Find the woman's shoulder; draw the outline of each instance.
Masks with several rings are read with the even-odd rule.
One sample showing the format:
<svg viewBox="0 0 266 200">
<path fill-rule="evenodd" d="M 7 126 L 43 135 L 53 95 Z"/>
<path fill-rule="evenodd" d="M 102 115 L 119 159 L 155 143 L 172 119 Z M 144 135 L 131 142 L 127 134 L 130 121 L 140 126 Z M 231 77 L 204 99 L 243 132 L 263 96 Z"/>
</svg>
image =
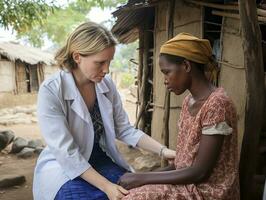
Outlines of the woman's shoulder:
<svg viewBox="0 0 266 200">
<path fill-rule="evenodd" d="M 220 87 L 218 89 L 217 87 L 213 93 L 212 93 L 210 98 L 209 100 L 209 104 L 224 105 L 233 104 L 233 102 L 231 98 L 229 97 L 224 88 Z"/>
<path fill-rule="evenodd" d="M 73 79 L 71 73 L 66 72 L 62 70 L 59 71 L 54 73 L 44 80 L 40 86 L 39 90 L 39 94 L 42 93 L 47 93 L 47 92 L 51 94 L 51 93 L 57 96 L 61 93 L 66 92 L 66 88 L 70 88 L 69 87 L 68 85 L 70 84 L 68 79 Z"/>
<path fill-rule="evenodd" d="M 228 113 L 228 112 L 232 113 L 236 113 L 236 109 L 234 104 L 231 98 L 229 97 L 224 88 L 219 87 L 212 93 L 205 106 L 205 109 L 202 109 L 206 112 L 210 111 L 217 112 Z"/>
<path fill-rule="evenodd" d="M 56 82 L 58 83 L 61 82 L 62 75 L 65 73 L 67 73 L 61 70 L 59 71 L 58 71 L 52 74 L 45 79 L 42 83 L 40 87 L 50 87 L 48 86 Z"/>
</svg>

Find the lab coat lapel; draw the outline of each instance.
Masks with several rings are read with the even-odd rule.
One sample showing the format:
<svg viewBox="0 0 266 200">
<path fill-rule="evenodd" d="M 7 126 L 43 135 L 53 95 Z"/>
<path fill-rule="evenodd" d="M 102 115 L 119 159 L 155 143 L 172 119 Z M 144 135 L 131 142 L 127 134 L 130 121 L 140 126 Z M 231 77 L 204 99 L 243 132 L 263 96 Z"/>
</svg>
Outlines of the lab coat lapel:
<svg viewBox="0 0 266 200">
<path fill-rule="evenodd" d="M 68 72 L 69 73 L 64 73 L 63 79 L 64 83 L 64 98 L 65 100 L 69 100 L 72 102 L 71 105 L 71 109 L 83 120 L 89 124 L 91 124 L 91 118 L 86 105 L 77 88 L 73 77 L 72 73 Z"/>
<path fill-rule="evenodd" d="M 109 138 L 110 136 L 115 137 L 114 128 L 113 110 L 113 106 L 112 103 L 107 97 L 106 93 L 110 92 L 109 89 L 104 82 L 103 80 L 102 82 L 97 84 L 96 87 L 96 92 L 99 106 L 102 118 L 106 133 L 106 137 Z"/>
</svg>

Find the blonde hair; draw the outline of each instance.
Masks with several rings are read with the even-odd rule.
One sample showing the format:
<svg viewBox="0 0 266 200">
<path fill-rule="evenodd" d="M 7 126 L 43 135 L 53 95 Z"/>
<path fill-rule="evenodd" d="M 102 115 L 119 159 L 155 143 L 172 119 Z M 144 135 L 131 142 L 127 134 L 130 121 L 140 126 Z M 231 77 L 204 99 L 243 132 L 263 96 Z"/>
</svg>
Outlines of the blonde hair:
<svg viewBox="0 0 266 200">
<path fill-rule="evenodd" d="M 83 56 L 87 56 L 95 54 L 100 52 L 106 48 L 114 46 L 118 43 L 116 40 L 110 31 L 109 31 L 103 26 L 93 22 L 85 22 L 78 26 L 69 36 L 66 43 L 62 48 L 58 50 L 55 56 L 55 60 L 61 69 L 66 69 L 71 71 L 77 66 L 75 62 L 72 57 L 73 52 L 76 52 Z"/>
</svg>

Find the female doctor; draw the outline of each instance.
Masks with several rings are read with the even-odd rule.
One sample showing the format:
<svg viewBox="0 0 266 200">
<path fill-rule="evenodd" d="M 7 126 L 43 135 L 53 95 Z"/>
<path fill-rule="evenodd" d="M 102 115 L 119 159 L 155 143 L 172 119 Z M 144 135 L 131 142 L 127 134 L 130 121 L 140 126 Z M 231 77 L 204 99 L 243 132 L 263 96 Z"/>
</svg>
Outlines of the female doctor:
<svg viewBox="0 0 266 200">
<path fill-rule="evenodd" d="M 100 25 L 92 22 L 86 22 L 77 27 L 70 35 L 65 45 L 57 53 L 55 57 L 61 70 L 43 82 L 39 90 L 37 108 L 38 119 L 41 132 L 46 142 L 47 146 L 40 155 L 34 172 L 33 194 L 35 200 L 72 200 L 77 199 L 96 200 L 117 200 L 127 195 L 128 191 L 116 184 L 119 178 L 127 171 L 131 171 L 131 167 L 127 164 L 118 151 L 115 143 L 115 139 L 121 140 L 129 145 L 136 146 L 158 154 L 169 160 L 174 159 L 175 152 L 165 147 L 150 137 L 130 125 L 127 115 L 123 109 L 121 100 L 114 84 L 110 78 L 106 75 L 109 71 L 109 66 L 115 52 L 116 41 L 110 32 Z"/>
</svg>

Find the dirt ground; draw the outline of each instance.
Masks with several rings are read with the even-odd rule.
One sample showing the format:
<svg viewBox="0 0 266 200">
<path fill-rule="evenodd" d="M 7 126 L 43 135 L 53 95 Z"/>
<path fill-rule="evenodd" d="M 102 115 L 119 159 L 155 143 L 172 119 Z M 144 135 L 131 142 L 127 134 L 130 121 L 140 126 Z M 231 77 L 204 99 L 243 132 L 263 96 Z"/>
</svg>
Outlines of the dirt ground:
<svg viewBox="0 0 266 200">
<path fill-rule="evenodd" d="M 38 156 L 32 158 L 24 159 L 18 159 L 16 155 L 8 154 L 8 150 L 10 146 L 7 149 L 0 152 L 0 174 L 10 174 L 23 175 L 26 177 L 26 181 L 23 185 L 10 188 L 6 189 L 0 189 L 0 200 L 29 200 L 33 199 L 32 194 L 32 182 L 34 167 Z M 5 126 L 0 125 L 0 130 L 6 130 L 8 129 L 14 131 L 15 135 L 22 137 L 26 139 L 35 139 L 42 138 L 37 123 L 31 124 L 19 124 L 15 125 Z M 126 145 L 119 144 L 120 148 L 119 148 L 122 153 L 126 158 L 127 161 L 132 162 L 136 157 L 141 155 L 139 151 L 129 149 Z M 135 120 L 135 105 L 131 102 L 125 100 L 122 95 L 123 102 L 125 110 L 129 115 L 129 119 L 133 124 Z"/>
<path fill-rule="evenodd" d="M 9 154 L 4 150 L 0 155 L 0 163 L 2 163 L 0 166 L 0 174 L 8 174 L 23 175 L 26 177 L 26 181 L 23 185 L 10 188 L 6 189 L 0 189 L 0 199 L 7 200 L 29 200 L 33 199 L 32 194 L 32 180 L 34 167 L 36 162 L 37 156 L 32 158 L 24 159 L 20 159 L 15 155 Z M 37 124 L 26 124 L 28 125 L 21 124 L 16 125 L 8 126 L 0 126 L 0 130 L 4 130 L 8 129 L 13 131 L 17 137 L 18 136 L 28 139 L 34 139 L 41 138 L 40 132 Z M 6 148 L 10 150 L 10 146 Z"/>
</svg>

